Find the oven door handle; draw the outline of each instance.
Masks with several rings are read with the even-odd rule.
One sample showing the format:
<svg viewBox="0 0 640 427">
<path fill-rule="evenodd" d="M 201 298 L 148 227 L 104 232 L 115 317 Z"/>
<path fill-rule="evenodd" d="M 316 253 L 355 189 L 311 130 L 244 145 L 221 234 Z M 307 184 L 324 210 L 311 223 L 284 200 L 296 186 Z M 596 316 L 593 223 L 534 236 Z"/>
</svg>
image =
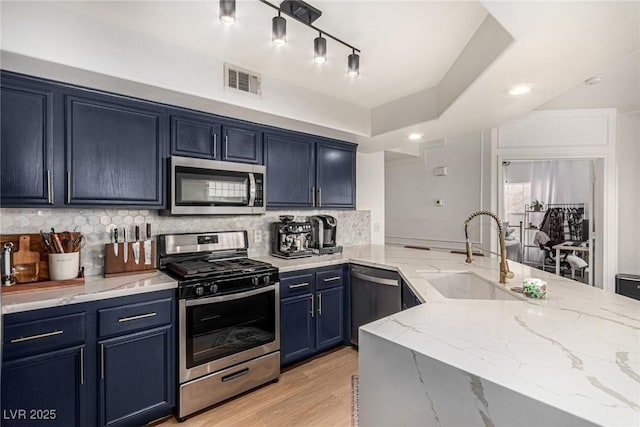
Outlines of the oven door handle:
<svg viewBox="0 0 640 427">
<path fill-rule="evenodd" d="M 240 293 L 214 297 L 203 298 L 192 300 L 186 300 L 186 306 L 188 307 L 201 305 L 213 303 L 230 301 L 244 298 L 272 291 L 274 291 L 277 285 L 271 285 L 269 286 Z"/>
</svg>

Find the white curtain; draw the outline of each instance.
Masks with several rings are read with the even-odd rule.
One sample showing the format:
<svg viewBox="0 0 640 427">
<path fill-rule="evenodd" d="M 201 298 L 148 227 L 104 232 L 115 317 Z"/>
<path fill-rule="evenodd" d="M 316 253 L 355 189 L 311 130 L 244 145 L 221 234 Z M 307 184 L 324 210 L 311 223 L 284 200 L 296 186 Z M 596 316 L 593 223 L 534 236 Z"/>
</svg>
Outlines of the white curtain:
<svg viewBox="0 0 640 427">
<path fill-rule="evenodd" d="M 551 161 L 537 161 L 533 162 L 531 170 L 531 199 L 540 201 L 546 206 L 547 204 L 566 203 L 571 200 L 571 175 L 572 167 L 571 160 L 553 160 Z"/>
</svg>

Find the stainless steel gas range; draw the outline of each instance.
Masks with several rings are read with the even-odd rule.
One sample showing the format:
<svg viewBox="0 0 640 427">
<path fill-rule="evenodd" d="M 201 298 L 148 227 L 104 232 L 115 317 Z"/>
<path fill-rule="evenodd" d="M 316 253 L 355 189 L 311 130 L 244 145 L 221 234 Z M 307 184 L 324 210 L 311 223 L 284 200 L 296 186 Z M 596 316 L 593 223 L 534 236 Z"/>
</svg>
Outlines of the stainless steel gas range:
<svg viewBox="0 0 640 427">
<path fill-rule="evenodd" d="M 179 387 L 177 415 L 179 419 L 238 394 L 278 378 L 280 374 L 279 276 L 277 268 L 269 264 L 248 258 L 248 239 L 246 231 L 176 234 L 159 236 L 159 265 L 161 270 L 178 280 L 178 332 Z"/>
</svg>

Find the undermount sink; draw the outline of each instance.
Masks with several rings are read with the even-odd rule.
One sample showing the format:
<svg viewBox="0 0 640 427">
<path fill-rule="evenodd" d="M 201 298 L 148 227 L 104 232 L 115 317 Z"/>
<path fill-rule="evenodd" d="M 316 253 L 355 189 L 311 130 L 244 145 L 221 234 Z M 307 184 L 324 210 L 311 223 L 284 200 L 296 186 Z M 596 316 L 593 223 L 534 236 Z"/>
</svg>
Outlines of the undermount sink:
<svg viewBox="0 0 640 427">
<path fill-rule="evenodd" d="M 455 299 L 470 299 L 493 300 L 513 300 L 518 301 L 523 300 L 518 297 L 482 278 L 472 273 L 423 273 L 422 276 L 428 280 L 432 286 L 446 298 Z"/>
</svg>

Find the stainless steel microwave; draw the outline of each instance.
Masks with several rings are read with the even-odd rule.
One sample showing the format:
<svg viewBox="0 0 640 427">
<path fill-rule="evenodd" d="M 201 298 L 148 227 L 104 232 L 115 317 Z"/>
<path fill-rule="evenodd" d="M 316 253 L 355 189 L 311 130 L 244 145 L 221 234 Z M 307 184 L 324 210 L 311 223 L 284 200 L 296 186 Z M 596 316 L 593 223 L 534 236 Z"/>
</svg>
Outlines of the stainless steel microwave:
<svg viewBox="0 0 640 427">
<path fill-rule="evenodd" d="M 169 214 L 174 215 L 206 215 L 261 214 L 265 212 L 266 186 L 265 180 L 266 172 L 265 166 L 172 156 L 170 160 L 170 205 Z"/>
</svg>

